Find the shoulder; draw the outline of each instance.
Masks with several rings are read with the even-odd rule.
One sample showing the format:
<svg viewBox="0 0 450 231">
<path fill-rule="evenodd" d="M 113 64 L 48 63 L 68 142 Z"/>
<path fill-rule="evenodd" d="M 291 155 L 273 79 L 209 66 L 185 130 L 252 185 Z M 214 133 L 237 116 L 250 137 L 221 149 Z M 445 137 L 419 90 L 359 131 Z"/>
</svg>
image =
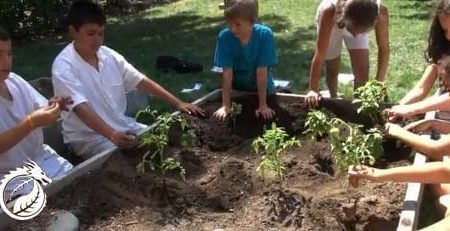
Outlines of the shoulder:
<svg viewBox="0 0 450 231">
<path fill-rule="evenodd" d="M 380 7 L 379 12 L 379 16 L 377 17 L 382 18 L 387 18 L 389 15 L 387 7 L 385 5 L 381 4 Z"/>
<path fill-rule="evenodd" d="M 230 29 L 229 28 L 225 28 L 223 29 L 219 32 L 217 37 L 219 40 L 228 39 L 232 38 L 233 35 Z"/>
<path fill-rule="evenodd" d="M 70 43 L 58 54 L 54 60 L 52 65 L 52 69 L 59 68 L 61 68 L 68 64 L 72 63 L 74 59 L 74 55 L 75 49 L 74 51 L 73 43 Z"/>
<path fill-rule="evenodd" d="M 13 72 L 10 72 L 9 76 L 8 74 L 8 80 L 12 82 L 23 82 L 21 83 L 25 82 L 26 84 L 26 82 L 22 77 L 17 74 Z"/>
<path fill-rule="evenodd" d="M 255 24 L 254 27 L 255 31 L 258 33 L 265 35 L 272 35 L 273 33 L 271 28 L 265 25 L 261 24 Z"/>
</svg>

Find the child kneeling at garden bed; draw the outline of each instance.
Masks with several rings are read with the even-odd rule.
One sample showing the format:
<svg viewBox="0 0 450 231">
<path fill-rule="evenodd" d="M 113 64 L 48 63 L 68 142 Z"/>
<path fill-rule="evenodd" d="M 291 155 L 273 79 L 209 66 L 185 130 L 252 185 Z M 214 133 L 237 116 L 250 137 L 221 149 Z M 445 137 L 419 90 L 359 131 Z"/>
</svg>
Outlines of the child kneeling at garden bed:
<svg viewBox="0 0 450 231">
<path fill-rule="evenodd" d="M 42 127 L 53 124 L 59 117 L 61 109 L 65 109 L 66 105 L 71 103 L 71 99 L 67 97 L 54 97 L 48 100 L 34 89 L 29 83 L 16 74 L 11 72 L 12 63 L 11 44 L 11 40 L 8 32 L 0 27 L 0 133 L 0 181 L 10 171 L 24 166 L 28 160 L 34 161 L 44 172 L 49 178 L 54 179 L 62 176 L 73 167 L 69 162 L 60 156 L 50 147 L 44 144 Z M 17 185 L 8 185 L 7 192 L 12 192 Z"/>
<path fill-rule="evenodd" d="M 73 3 L 68 14 L 68 22 L 69 32 L 73 39 L 55 59 L 52 68 L 52 80 L 56 94 L 72 96 L 74 103 L 70 106 L 69 111 L 62 113 L 64 142 L 69 144 L 76 154 L 85 159 L 115 146 L 124 149 L 133 148 L 137 143 L 134 135 L 146 126 L 125 115 L 127 105 L 126 98 L 126 93 L 135 89 L 158 97 L 169 103 L 181 111 L 191 114 L 203 114 L 202 110 L 194 105 L 181 101 L 158 84 L 145 76 L 126 61 L 124 57 L 110 48 L 103 46 L 104 32 L 106 17 L 98 5 L 86 0 L 80 0 Z"/>
<path fill-rule="evenodd" d="M 269 120 L 274 117 L 276 104 L 275 95 L 275 87 L 272 72 L 272 67 L 277 64 L 277 57 L 274 37 L 270 28 L 266 26 L 256 23 L 258 16 L 258 4 L 257 0 L 226 0 L 224 6 L 224 15 L 229 28 L 224 29 L 218 34 L 215 52 L 214 67 L 223 68 L 222 99 L 222 107 L 217 110 L 213 115 L 218 119 L 225 120 L 229 114 L 231 109 L 231 89 L 250 92 L 257 92 L 258 96 L 259 105 L 255 112 L 257 116 Z"/>
</svg>

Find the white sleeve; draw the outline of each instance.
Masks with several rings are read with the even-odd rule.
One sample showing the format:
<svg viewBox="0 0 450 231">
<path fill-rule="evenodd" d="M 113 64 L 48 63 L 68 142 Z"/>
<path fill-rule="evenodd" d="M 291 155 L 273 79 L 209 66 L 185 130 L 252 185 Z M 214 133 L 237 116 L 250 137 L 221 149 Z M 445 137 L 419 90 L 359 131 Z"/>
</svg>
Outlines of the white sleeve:
<svg viewBox="0 0 450 231">
<path fill-rule="evenodd" d="M 87 102 L 87 98 L 85 96 L 82 83 L 79 81 L 72 71 L 71 64 L 63 60 L 57 60 L 53 63 L 52 72 L 52 79 L 55 96 L 59 96 L 64 97 L 70 96 L 73 100 L 73 104 L 68 105 L 68 110 L 72 111 L 73 108 L 82 103 Z"/>
<path fill-rule="evenodd" d="M 21 77 L 15 74 L 15 78 L 20 82 L 19 84 L 22 89 L 23 87 L 24 92 L 27 92 L 24 94 L 28 94 L 29 98 L 29 100 L 32 100 L 34 108 L 32 109 L 36 110 L 43 107 L 48 106 L 48 100 L 34 88 L 34 87 Z"/>
<path fill-rule="evenodd" d="M 133 66 L 121 55 L 113 50 L 110 49 L 110 50 L 116 61 L 118 66 L 118 68 L 122 75 L 125 87 L 125 91 L 128 92 L 135 90 L 140 81 L 147 77 L 146 76 L 140 72 Z"/>
</svg>

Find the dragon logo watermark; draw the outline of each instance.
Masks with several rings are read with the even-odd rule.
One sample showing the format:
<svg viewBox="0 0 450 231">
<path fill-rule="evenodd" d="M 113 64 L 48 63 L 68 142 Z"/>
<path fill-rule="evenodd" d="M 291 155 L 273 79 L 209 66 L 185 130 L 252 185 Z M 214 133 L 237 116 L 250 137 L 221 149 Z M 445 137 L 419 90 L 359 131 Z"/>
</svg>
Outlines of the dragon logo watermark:
<svg viewBox="0 0 450 231">
<path fill-rule="evenodd" d="M 52 180 L 48 178 L 39 166 L 35 162 L 28 160 L 25 164 L 25 166 L 12 171 L 8 174 L 4 176 L 3 180 L 0 181 L 0 205 L 2 210 L 10 217 L 17 220 L 28 220 L 34 218 L 42 211 L 46 204 L 46 195 L 43 189 L 43 186 L 49 184 Z"/>
</svg>

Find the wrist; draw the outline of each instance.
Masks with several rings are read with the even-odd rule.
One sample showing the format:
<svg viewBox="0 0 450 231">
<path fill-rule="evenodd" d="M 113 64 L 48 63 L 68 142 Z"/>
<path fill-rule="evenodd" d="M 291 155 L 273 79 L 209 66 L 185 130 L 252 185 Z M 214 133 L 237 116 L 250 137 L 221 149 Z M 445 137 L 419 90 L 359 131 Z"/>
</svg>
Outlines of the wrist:
<svg viewBox="0 0 450 231">
<path fill-rule="evenodd" d="M 116 136 L 118 132 L 115 130 L 113 130 L 108 137 L 110 141 L 114 143 L 115 136 Z"/>
<path fill-rule="evenodd" d="M 27 116 L 26 119 L 26 123 L 30 130 L 34 130 L 36 127 L 31 117 L 32 116 Z"/>
</svg>

